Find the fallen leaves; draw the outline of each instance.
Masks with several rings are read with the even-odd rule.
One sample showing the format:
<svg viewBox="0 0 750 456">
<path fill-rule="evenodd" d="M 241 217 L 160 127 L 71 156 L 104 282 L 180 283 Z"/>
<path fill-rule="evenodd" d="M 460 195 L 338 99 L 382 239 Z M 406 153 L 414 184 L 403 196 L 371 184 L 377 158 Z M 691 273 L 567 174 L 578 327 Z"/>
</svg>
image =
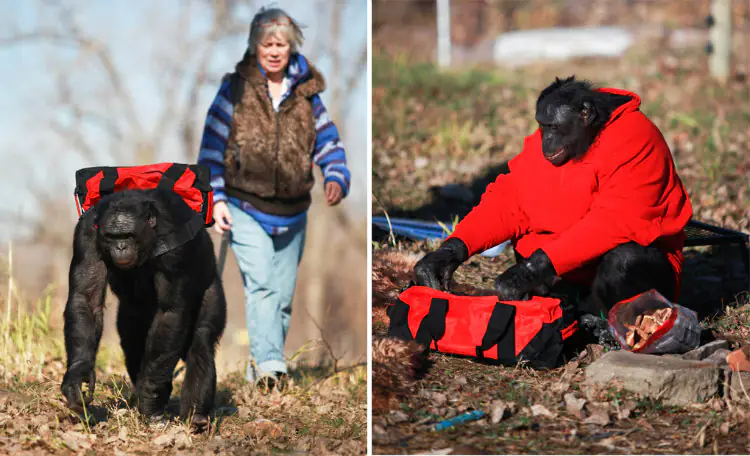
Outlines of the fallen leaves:
<svg viewBox="0 0 750 456">
<path fill-rule="evenodd" d="M 72 450 L 75 451 L 91 449 L 96 440 L 96 435 L 88 435 L 80 432 L 72 431 L 68 431 L 60 434 L 60 438 L 65 445 Z"/>
<path fill-rule="evenodd" d="M 502 420 L 508 418 L 512 415 L 517 412 L 517 407 L 515 403 L 501 400 L 494 400 L 491 405 L 491 417 L 490 421 L 492 424 L 496 424 Z"/>
<path fill-rule="evenodd" d="M 163 434 L 158 436 L 152 440 L 152 443 L 157 446 L 168 446 L 174 443 L 175 437 L 173 434 Z"/>
<path fill-rule="evenodd" d="M 409 421 L 409 418 L 407 414 L 400 410 L 395 410 L 390 413 L 391 422 L 395 424 L 401 423 Z"/>
<path fill-rule="evenodd" d="M 567 411 L 577 418 L 582 420 L 585 416 L 585 413 L 583 412 L 583 408 L 586 403 L 586 400 L 582 398 L 577 398 L 573 393 L 565 394 L 564 399 Z"/>
<path fill-rule="evenodd" d="M 531 405 L 531 412 L 533 416 L 541 416 L 554 419 L 558 415 L 544 406 L 539 404 Z"/>
<path fill-rule="evenodd" d="M 599 405 L 592 405 L 590 403 L 588 409 L 590 413 L 589 417 L 583 420 L 583 424 L 593 424 L 601 426 L 605 426 L 611 423 L 611 419 L 608 408 L 607 404 Z"/>
<path fill-rule="evenodd" d="M 245 424 L 242 429 L 245 434 L 257 439 L 267 438 L 274 439 L 280 438 L 283 432 L 281 426 L 267 419 L 260 418 Z"/>
</svg>

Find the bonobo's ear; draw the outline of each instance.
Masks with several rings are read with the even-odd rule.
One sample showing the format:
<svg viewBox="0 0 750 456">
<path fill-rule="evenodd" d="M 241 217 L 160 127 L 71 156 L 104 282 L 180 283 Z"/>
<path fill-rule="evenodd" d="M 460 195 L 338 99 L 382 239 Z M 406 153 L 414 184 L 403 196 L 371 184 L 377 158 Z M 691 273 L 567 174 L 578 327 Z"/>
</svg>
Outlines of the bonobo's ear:
<svg viewBox="0 0 750 456">
<path fill-rule="evenodd" d="M 147 204 L 147 216 L 148 224 L 152 229 L 156 227 L 158 211 L 156 209 L 155 204 L 150 200 Z"/>
<path fill-rule="evenodd" d="M 595 109 L 590 101 L 582 101 L 583 107 L 581 111 L 581 118 L 585 125 L 588 126 L 592 124 L 597 117 L 597 114 Z"/>
</svg>

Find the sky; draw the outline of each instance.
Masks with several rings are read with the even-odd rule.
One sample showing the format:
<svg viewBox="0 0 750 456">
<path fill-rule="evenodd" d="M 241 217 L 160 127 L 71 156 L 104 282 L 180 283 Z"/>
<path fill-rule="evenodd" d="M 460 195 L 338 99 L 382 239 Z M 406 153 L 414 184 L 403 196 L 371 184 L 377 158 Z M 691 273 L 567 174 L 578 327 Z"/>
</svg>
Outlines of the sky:
<svg viewBox="0 0 750 456">
<path fill-rule="evenodd" d="M 80 167 L 96 165 L 124 165 L 132 163 L 91 163 L 83 160 L 71 146 L 50 130 L 47 120 L 56 115 L 51 102 L 56 91 L 56 79 L 51 68 L 68 67 L 80 100 L 102 110 L 117 109 L 102 87 L 99 69 L 69 46 L 27 42 L 23 44 L 0 44 L 0 164 L 0 242 L 27 234 L 29 224 L 22 221 L 43 218 L 29 188 L 37 188 L 50 195 L 61 196 L 70 204 L 71 216 L 76 215 L 73 200 L 74 171 Z M 161 61 L 170 57 L 170 50 L 182 44 L 180 40 L 195 40 L 209 27 L 211 18 L 205 5 L 209 0 L 107 0 L 62 0 L 64 4 L 75 5 L 76 21 L 84 32 L 110 46 L 115 64 L 122 74 L 126 89 L 132 94 L 139 123 L 147 130 L 153 130 L 163 95 L 154 81 L 159 73 Z M 334 119 L 341 131 L 353 180 L 351 193 L 344 204 L 351 214 L 362 218 L 366 217 L 367 145 L 367 73 L 362 72 L 353 91 L 345 93 L 342 102 L 344 113 L 341 119 Z M 329 22 L 318 13 L 329 7 L 329 1 L 288 0 L 269 3 L 256 1 L 248 8 L 238 11 L 248 25 L 257 7 L 270 4 L 282 7 L 304 26 L 305 42 L 301 50 L 322 71 L 330 86 L 348 76 L 331 74 L 331 60 L 323 55 L 325 49 L 313 49 L 313 44 L 328 46 Z M 29 31 L 40 25 L 54 26 L 57 19 L 45 0 L 0 0 L 0 41 L 11 33 Z M 350 70 L 367 38 L 366 0 L 338 0 L 338 4 L 346 4 L 341 25 L 340 49 L 345 58 L 342 64 L 344 71 Z M 223 41 L 211 59 L 211 69 L 217 72 L 230 72 L 245 50 L 246 35 Z M 167 130 L 159 161 L 171 161 L 180 158 L 176 133 Z M 203 117 L 218 88 L 209 86 L 201 91 L 197 108 L 199 123 L 196 128 L 202 130 Z M 113 140 L 97 129 L 83 132 L 87 139 L 105 155 Z M 191 4 L 189 27 L 178 29 L 176 18 L 184 1 Z M 321 94 L 325 105 L 330 103 L 331 89 Z"/>
</svg>

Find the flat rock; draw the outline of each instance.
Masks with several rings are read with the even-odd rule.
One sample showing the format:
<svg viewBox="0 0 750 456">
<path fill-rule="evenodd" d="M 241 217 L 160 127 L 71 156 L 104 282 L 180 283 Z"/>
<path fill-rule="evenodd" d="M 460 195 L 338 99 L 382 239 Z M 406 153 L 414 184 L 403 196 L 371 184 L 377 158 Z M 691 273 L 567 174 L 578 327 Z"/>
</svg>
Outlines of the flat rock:
<svg viewBox="0 0 750 456">
<path fill-rule="evenodd" d="M 711 355 L 718 350 L 722 349 L 729 350 L 729 342 L 726 340 L 715 340 L 704 345 L 698 348 L 683 354 L 681 358 L 688 360 L 703 360 L 707 358 Z"/>
<path fill-rule="evenodd" d="M 726 349 L 719 349 L 701 361 L 710 363 L 715 365 L 719 367 L 724 367 L 728 366 L 727 357 L 731 352 L 730 350 Z"/>
<path fill-rule="evenodd" d="M 622 387 L 637 394 L 662 400 L 666 405 L 683 405 L 696 402 L 702 402 L 720 392 L 720 369 L 709 363 L 654 355 L 640 354 L 623 351 L 615 351 L 607 353 L 586 368 L 586 377 L 585 384 L 590 385 L 604 386 L 614 379 L 618 380 Z"/>
</svg>

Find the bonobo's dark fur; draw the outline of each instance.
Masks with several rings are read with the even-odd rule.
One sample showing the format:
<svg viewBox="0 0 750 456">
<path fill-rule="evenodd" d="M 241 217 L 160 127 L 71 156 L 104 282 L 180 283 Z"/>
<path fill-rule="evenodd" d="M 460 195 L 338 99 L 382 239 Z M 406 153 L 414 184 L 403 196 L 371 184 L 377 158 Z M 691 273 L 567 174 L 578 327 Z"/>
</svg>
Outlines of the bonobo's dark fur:
<svg viewBox="0 0 750 456">
<path fill-rule="evenodd" d="M 536 118 L 542 132 L 542 152 L 555 166 L 560 166 L 570 159 L 584 155 L 616 109 L 632 99 L 628 96 L 596 91 L 590 82 L 577 80 L 572 76 L 565 79 L 558 78 L 541 92 L 538 98 Z M 597 314 L 610 308 L 617 302 L 652 288 L 656 289 L 669 299 L 674 299 L 676 293 L 674 273 L 665 254 L 655 246 L 643 247 L 632 242 L 619 246 L 600 257 L 595 278 L 588 296 L 580 305 L 580 311 Z"/>
<path fill-rule="evenodd" d="M 173 371 L 179 359 L 185 360 L 187 367 L 181 398 L 180 415 L 184 419 L 194 410 L 193 424 L 204 426 L 213 407 L 216 384 L 214 352 L 226 324 L 226 304 L 211 241 L 204 227 L 193 239 L 155 258 L 151 254 L 158 240 L 181 227 L 192 217 L 197 216 L 178 195 L 169 190 L 127 190 L 108 196 L 81 217 L 75 229 L 73 256 L 69 276 L 69 294 L 64 314 L 64 332 L 68 364 L 61 388 L 70 408 L 81 411 L 81 382 L 89 383 L 87 402 L 91 400 L 95 382 L 94 365 L 102 330 L 103 305 L 107 283 L 119 300 L 117 324 L 129 376 L 134 384 L 139 411 L 147 415 L 157 415 L 162 412 L 171 394 Z"/>
<path fill-rule="evenodd" d="M 597 92 L 590 82 L 577 80 L 572 76 L 565 79 L 556 78 L 554 82 L 542 91 L 537 99 L 536 118 L 542 132 L 542 147 L 545 157 L 557 167 L 570 159 L 581 156 L 587 151 L 615 109 L 631 99 L 627 96 Z"/>
</svg>

